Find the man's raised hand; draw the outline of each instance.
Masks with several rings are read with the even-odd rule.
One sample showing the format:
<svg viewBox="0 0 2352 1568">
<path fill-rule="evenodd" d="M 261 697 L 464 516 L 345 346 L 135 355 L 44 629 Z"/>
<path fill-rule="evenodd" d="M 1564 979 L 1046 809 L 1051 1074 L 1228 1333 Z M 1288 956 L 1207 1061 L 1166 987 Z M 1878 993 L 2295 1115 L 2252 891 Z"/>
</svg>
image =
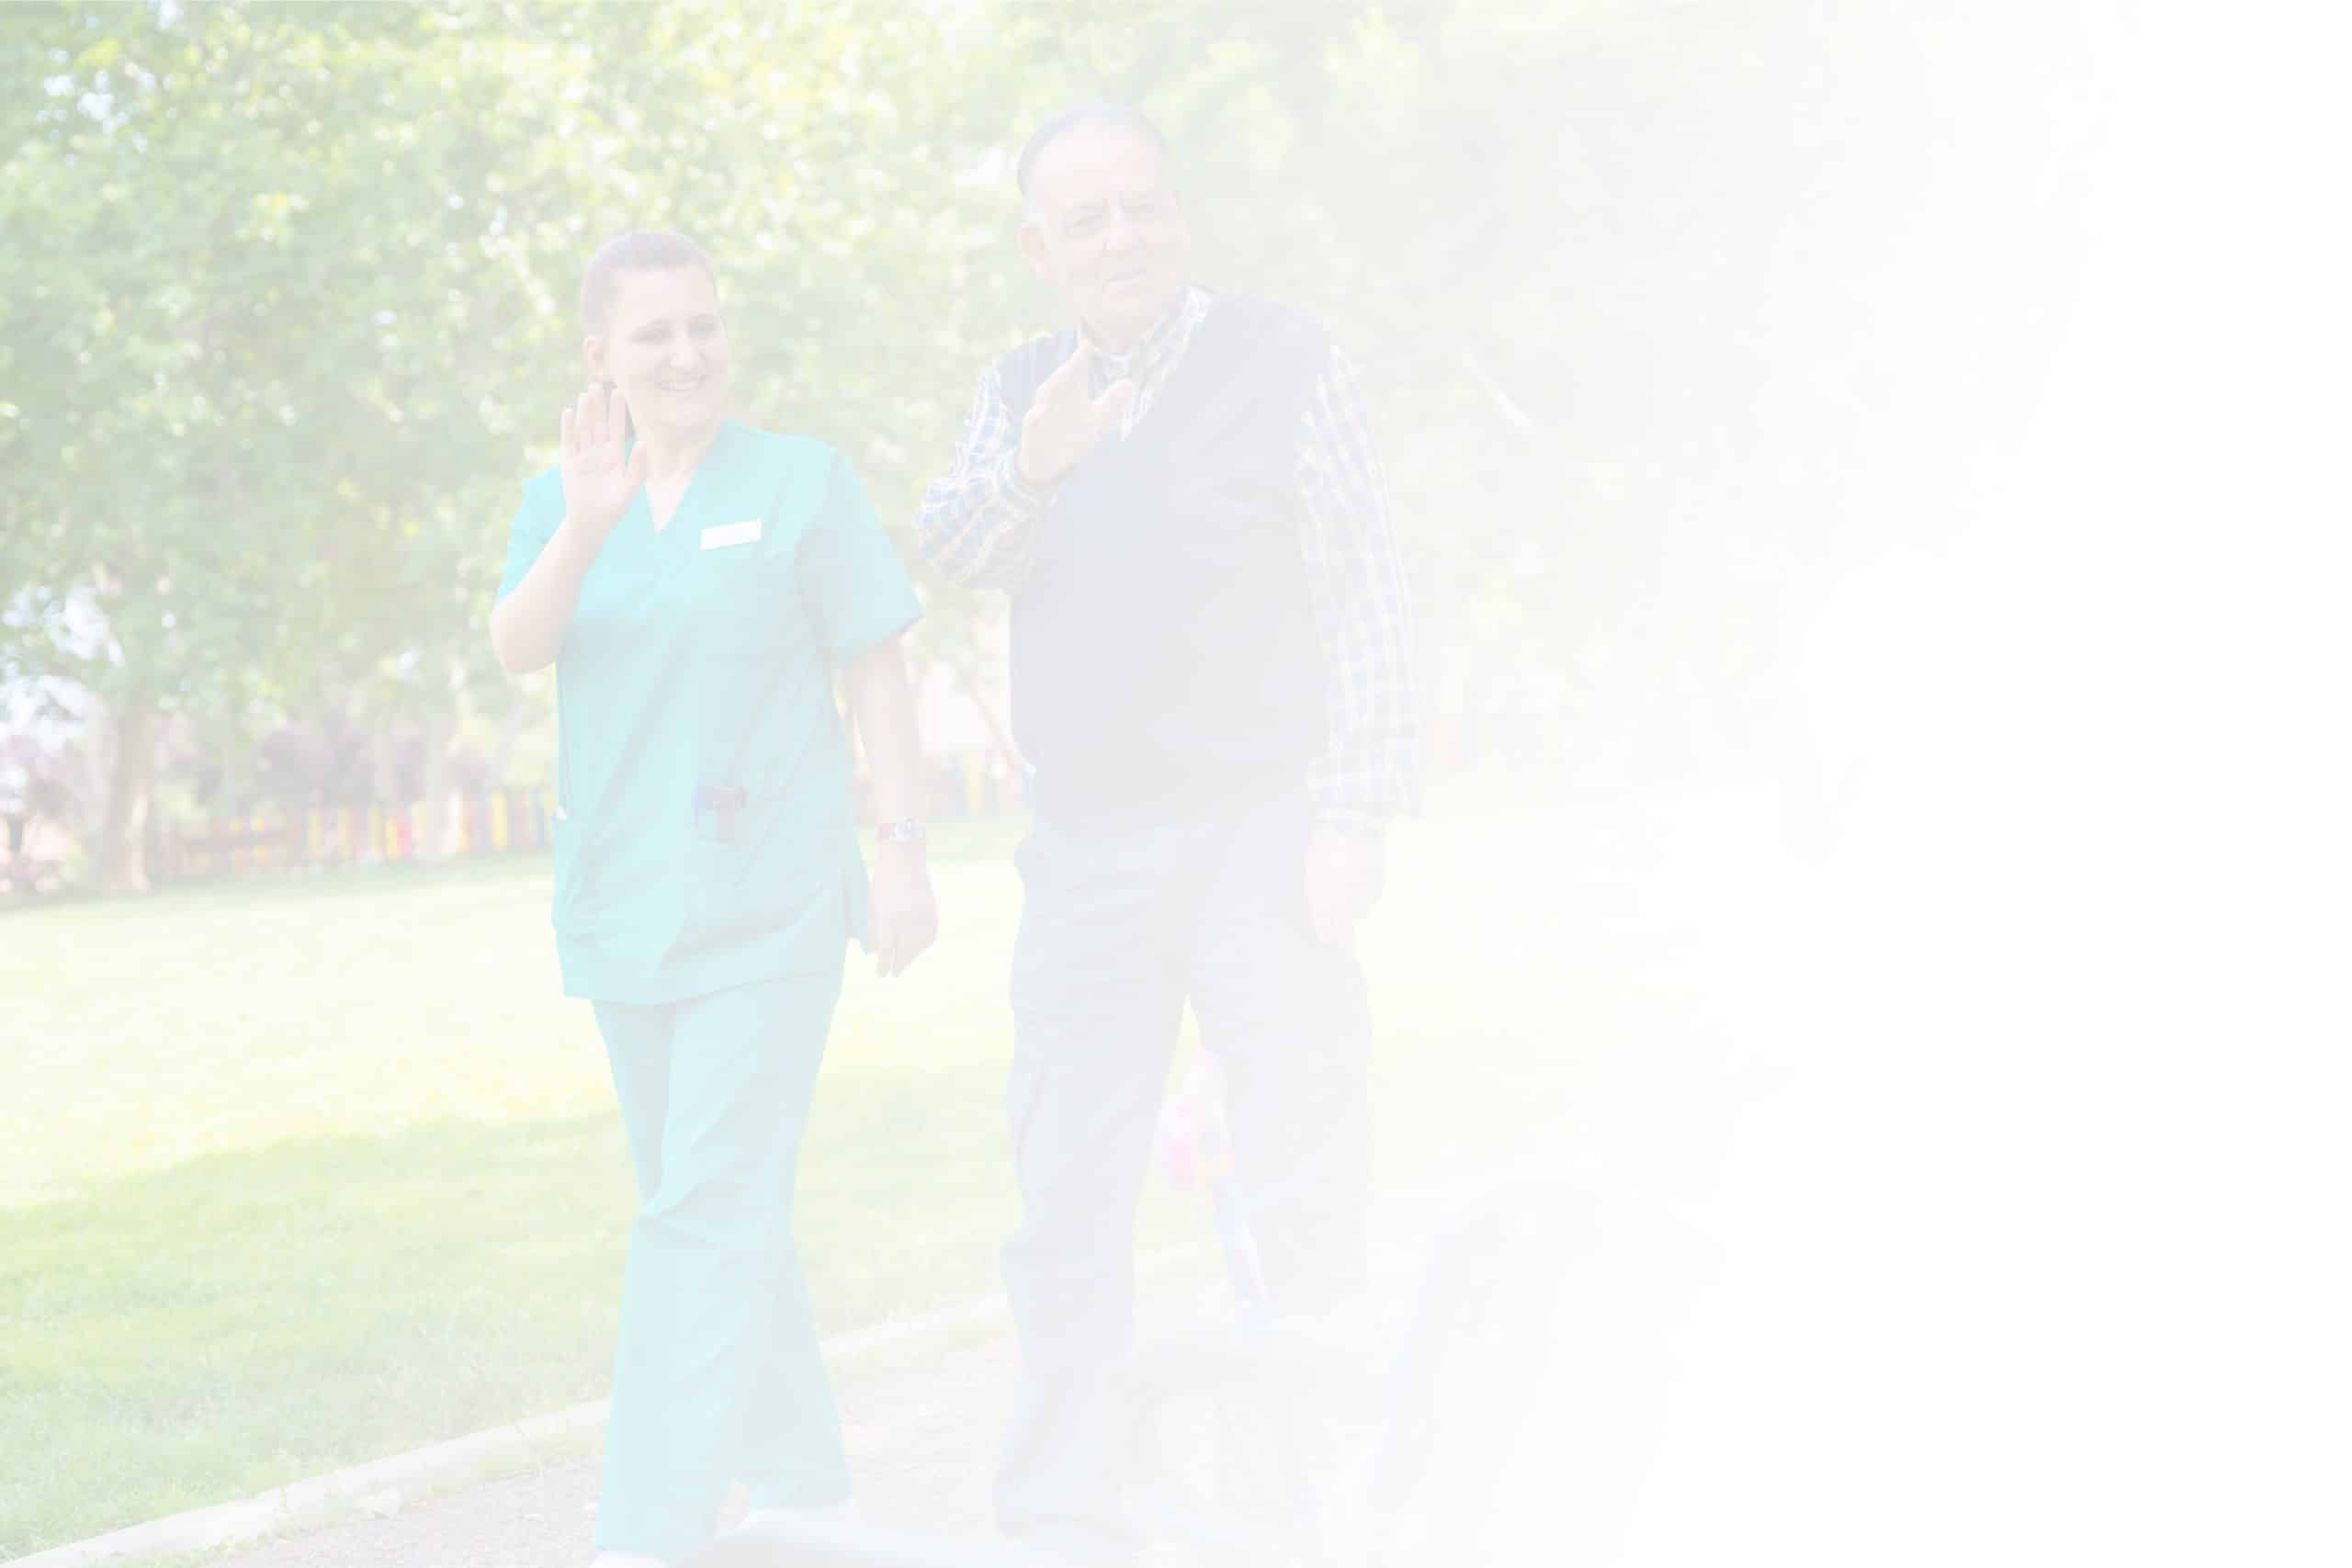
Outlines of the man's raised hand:
<svg viewBox="0 0 2352 1568">
<path fill-rule="evenodd" d="M 1024 417 L 1017 462 L 1022 478 L 1032 484 L 1051 485 L 1067 476 L 1107 432 L 1116 428 L 1133 403 L 1137 390 L 1132 378 L 1121 378 L 1097 397 L 1089 392 L 1090 375 L 1100 353 L 1092 344 L 1081 343 L 1076 352 L 1040 385 Z"/>
</svg>

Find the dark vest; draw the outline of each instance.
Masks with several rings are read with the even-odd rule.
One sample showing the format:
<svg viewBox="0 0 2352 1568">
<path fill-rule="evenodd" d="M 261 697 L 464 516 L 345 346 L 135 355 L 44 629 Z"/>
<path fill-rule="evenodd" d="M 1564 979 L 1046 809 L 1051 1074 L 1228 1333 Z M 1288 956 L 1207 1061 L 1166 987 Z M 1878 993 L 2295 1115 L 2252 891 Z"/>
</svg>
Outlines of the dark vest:
<svg viewBox="0 0 2352 1568">
<path fill-rule="evenodd" d="M 1137 808 L 1173 808 L 1273 792 L 1300 781 L 1327 743 L 1326 674 L 1301 548 L 1296 468 L 1302 421 L 1330 350 L 1322 329 L 1294 312 L 1248 297 L 1218 296 L 1153 403 L 1125 439 L 1107 438 L 1057 487 L 1040 525 L 1030 571 L 1011 603 L 1011 681 L 1014 737 L 1035 768 L 1039 813 L 1065 824 Z M 1073 351 L 1073 333 L 1015 349 L 998 367 L 1016 426 L 1040 384 Z"/>
</svg>

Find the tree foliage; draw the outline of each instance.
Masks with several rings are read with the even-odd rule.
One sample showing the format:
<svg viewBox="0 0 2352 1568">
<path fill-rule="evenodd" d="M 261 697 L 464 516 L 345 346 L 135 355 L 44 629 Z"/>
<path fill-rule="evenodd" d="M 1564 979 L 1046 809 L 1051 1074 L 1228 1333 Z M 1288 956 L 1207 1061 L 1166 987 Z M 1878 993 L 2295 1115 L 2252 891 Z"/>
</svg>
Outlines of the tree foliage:
<svg viewBox="0 0 2352 1568">
<path fill-rule="evenodd" d="M 1281 297 L 1325 317 L 1362 368 L 1388 442 L 1399 520 L 1435 610 L 1519 606 L 1526 575 L 1560 560 L 1557 496 L 1556 446 L 1577 389 L 1569 380 L 1572 140 L 1556 85 L 1618 8 L 1341 0 L 1298 7 L 1011 0 L 899 7 L 856 0 L 765 7 L 450 4 L 13 6 L 0 19 L 0 457 L 13 481 L 0 496 L 1 673 L 70 677 L 121 713 L 187 716 L 218 749 L 248 752 L 266 724 L 341 715 L 372 726 L 503 709 L 513 690 L 489 668 L 482 620 L 520 479 L 549 455 L 558 411 L 581 385 L 575 279 L 597 242 L 628 227 L 684 229 L 718 258 L 747 418 L 825 437 L 851 454 L 894 526 L 948 455 L 978 367 L 1024 333 L 1056 323 L 1014 253 L 1011 155 L 1039 116 L 1071 98 L 1114 95 L 1143 103 L 1170 132 L 1208 282 Z M 982 602 L 936 592 L 925 637 L 967 643 Z"/>
<path fill-rule="evenodd" d="M 272 716 L 348 705 L 384 720 L 503 689 L 487 677 L 481 623 L 515 493 L 580 379 L 574 280 L 594 244 L 626 227 L 684 227 L 720 255 L 745 354 L 741 403 L 751 417 L 828 434 L 904 488 L 915 462 L 906 407 L 935 380 L 917 360 L 943 345 L 911 328 L 907 301 L 938 296 L 939 227 L 968 209 L 926 85 L 944 79 L 942 34 L 923 21 L 841 6 L 706 11 L 626 7 L 62 6 L 11 11 L 1 60 L 29 97 L 1 169 L 0 272 L 11 280 L 0 321 L 0 456 L 13 479 L 0 503 L 0 581 L 8 583 L 6 670 L 73 677 L 123 712 L 198 715 L 227 739 Z"/>
</svg>

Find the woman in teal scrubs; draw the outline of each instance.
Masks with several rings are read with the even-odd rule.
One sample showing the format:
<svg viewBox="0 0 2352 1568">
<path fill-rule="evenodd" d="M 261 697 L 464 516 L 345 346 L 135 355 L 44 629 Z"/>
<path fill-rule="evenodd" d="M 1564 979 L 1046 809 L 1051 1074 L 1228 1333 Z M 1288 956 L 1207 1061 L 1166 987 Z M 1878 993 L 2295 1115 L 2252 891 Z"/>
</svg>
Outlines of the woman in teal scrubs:
<svg viewBox="0 0 2352 1568">
<path fill-rule="evenodd" d="M 641 1198 L 629 1248 L 597 1526 L 601 1568 L 676 1562 L 703 1542 L 729 1484 L 743 1481 L 756 1510 L 844 1506 L 851 1481 L 789 1224 L 797 1146 L 853 934 L 895 976 L 931 942 L 937 922 L 913 809 L 920 770 L 912 705 L 898 639 L 921 609 L 849 464 L 820 441 L 759 431 L 726 416 L 729 350 L 709 261 L 680 235 L 636 232 L 610 243 L 593 260 L 582 290 L 591 390 L 562 416 L 560 463 L 526 485 L 490 626 L 498 659 L 514 673 L 557 665 L 560 739 L 553 921 L 566 994 L 589 998 L 609 1057 Z M 882 838 L 869 887 L 857 840 L 848 750 L 832 693 L 837 671 L 872 769 Z"/>
</svg>

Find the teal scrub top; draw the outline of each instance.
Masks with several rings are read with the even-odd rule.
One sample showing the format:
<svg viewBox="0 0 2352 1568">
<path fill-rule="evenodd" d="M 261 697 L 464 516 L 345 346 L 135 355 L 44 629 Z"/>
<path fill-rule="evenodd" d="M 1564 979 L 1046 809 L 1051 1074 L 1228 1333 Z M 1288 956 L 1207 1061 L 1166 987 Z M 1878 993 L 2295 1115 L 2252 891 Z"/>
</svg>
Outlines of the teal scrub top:
<svg viewBox="0 0 2352 1568">
<path fill-rule="evenodd" d="M 817 439 L 769 434 L 729 420 L 704 457 L 667 526 L 657 533 L 640 491 L 588 570 L 557 660 L 559 738 L 553 920 L 566 995 L 649 1005 L 837 964 L 849 936 L 865 936 L 865 878 L 855 826 L 847 745 L 832 694 L 831 669 L 906 629 L 922 613 L 910 583 L 847 461 Z M 514 591 L 560 525 L 564 510 L 560 473 L 552 468 L 529 480 L 513 525 L 499 600 Z"/>
</svg>

